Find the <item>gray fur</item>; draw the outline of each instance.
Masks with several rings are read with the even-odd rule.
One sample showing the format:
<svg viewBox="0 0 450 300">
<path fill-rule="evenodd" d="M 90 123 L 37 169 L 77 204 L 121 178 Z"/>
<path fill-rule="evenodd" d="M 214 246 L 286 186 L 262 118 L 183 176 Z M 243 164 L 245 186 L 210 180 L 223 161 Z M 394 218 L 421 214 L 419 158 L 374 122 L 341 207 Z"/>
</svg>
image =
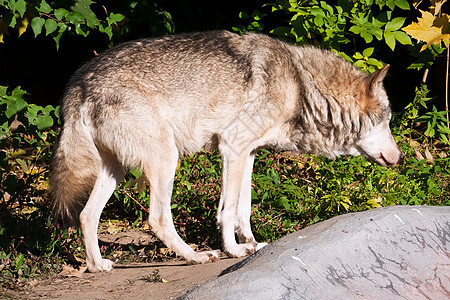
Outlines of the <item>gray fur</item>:
<svg viewBox="0 0 450 300">
<path fill-rule="evenodd" d="M 331 158 L 337 155 L 361 154 L 383 165 L 397 163 L 402 156 L 390 134 L 388 124 L 391 115 L 388 99 L 382 85 L 387 68 L 369 77 L 333 53 L 312 47 L 296 47 L 261 34 L 246 34 L 241 36 L 224 31 L 215 31 L 141 40 L 125 43 L 104 52 L 81 67 L 70 80 L 62 104 L 63 128 L 55 151 L 50 182 L 54 213 L 57 218 L 72 222 L 77 219 L 88 197 L 88 201 L 81 215 L 81 227 L 86 226 L 85 240 L 88 266 L 91 271 L 109 270 L 112 264 L 100 260 L 93 241 L 95 233 L 93 229 L 110 191 L 120 181 L 127 170 L 137 166 L 143 169 L 151 185 L 150 213 L 149 222 L 160 239 L 192 263 L 203 263 L 218 258 L 214 253 L 196 254 L 188 250 L 170 223 L 170 202 L 173 177 L 178 157 L 207 148 L 218 148 L 222 156 L 224 169 L 221 199 L 219 204 L 218 223 L 222 230 L 225 252 L 232 256 L 241 256 L 254 251 L 258 247 L 250 230 L 250 180 L 254 151 L 262 147 L 323 154 Z M 238 235 L 241 245 L 234 242 L 234 230 Z"/>
</svg>

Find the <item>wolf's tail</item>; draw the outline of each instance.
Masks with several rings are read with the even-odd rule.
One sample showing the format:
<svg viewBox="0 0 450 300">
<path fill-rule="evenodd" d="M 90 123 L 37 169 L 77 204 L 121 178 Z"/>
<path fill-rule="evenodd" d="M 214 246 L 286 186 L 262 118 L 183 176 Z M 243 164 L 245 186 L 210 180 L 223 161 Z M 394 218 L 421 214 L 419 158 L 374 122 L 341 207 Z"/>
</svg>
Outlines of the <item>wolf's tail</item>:
<svg viewBox="0 0 450 300">
<path fill-rule="evenodd" d="M 54 150 L 49 181 L 50 195 L 52 203 L 52 212 L 55 222 L 65 227 L 76 225 L 78 222 L 79 215 L 85 204 L 96 180 L 98 171 L 101 161 L 99 153 L 89 132 L 83 124 L 73 124 L 65 124 L 58 141 Z"/>
</svg>

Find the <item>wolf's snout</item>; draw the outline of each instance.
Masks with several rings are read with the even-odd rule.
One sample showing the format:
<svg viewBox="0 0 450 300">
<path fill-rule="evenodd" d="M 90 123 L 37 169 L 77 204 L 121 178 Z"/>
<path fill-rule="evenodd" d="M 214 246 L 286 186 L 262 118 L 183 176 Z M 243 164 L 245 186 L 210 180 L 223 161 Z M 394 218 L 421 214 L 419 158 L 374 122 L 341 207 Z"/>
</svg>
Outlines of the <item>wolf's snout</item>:
<svg viewBox="0 0 450 300">
<path fill-rule="evenodd" d="M 380 152 L 378 157 L 374 160 L 379 164 L 383 166 L 387 166 L 394 165 L 402 163 L 404 158 L 404 154 L 399 150 L 391 152 L 384 152 L 386 153 Z"/>
</svg>

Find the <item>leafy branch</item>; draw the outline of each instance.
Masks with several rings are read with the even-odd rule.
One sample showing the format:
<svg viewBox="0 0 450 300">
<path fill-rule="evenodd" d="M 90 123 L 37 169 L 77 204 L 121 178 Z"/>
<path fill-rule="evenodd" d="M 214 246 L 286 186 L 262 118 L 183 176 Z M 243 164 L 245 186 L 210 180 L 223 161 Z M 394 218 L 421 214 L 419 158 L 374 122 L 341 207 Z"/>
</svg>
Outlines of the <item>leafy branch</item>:
<svg viewBox="0 0 450 300">
<path fill-rule="evenodd" d="M 58 50 L 60 39 L 65 32 L 73 32 L 84 37 L 88 36 L 91 30 L 97 30 L 106 34 L 110 40 L 113 34 L 113 27 L 125 18 L 122 14 L 107 13 L 105 20 L 100 20 L 92 10 L 90 6 L 94 3 L 90 0 L 77 0 L 70 10 L 61 7 L 57 8 L 53 8 L 44 0 L 41 1 L 39 5 L 35 5 L 34 2 L 22 0 L 0 0 L 0 8 L 3 8 L 4 12 L 0 14 L 0 42 L 3 42 L 4 35 L 9 33 L 8 28 L 17 28 L 20 37 L 30 26 L 36 37 L 44 32 L 44 28 L 46 36 L 50 35 L 54 40 Z"/>
<path fill-rule="evenodd" d="M 280 26 L 270 30 L 271 33 L 285 39 L 293 40 L 298 44 L 313 44 L 334 50 L 346 59 L 353 63 L 366 72 L 370 73 L 383 67 L 384 63 L 373 57 L 375 47 L 368 47 L 359 52 L 355 51 L 354 55 L 349 55 L 341 50 L 347 44 L 356 44 L 359 37 L 364 44 L 369 44 L 375 41 L 383 41 L 393 52 L 397 44 L 412 45 L 410 37 L 404 32 L 400 30 L 404 24 L 406 17 L 395 17 L 394 10 L 409 10 L 410 6 L 406 0 L 395 1 L 391 0 L 361 0 L 357 1 L 339 0 L 333 5 L 328 4 L 327 1 L 308 0 L 304 1 L 280 1 L 265 5 L 271 8 L 272 12 L 283 12 L 290 16 L 287 26 Z M 254 19 L 247 28 L 235 27 L 236 32 L 245 30 L 254 31 L 254 27 L 261 30 L 263 26 L 260 21 L 265 15 L 259 13 L 250 15 L 241 13 L 240 18 Z M 375 11 L 380 11 L 376 15 Z"/>
<path fill-rule="evenodd" d="M 435 117 L 431 119 L 435 122 L 437 118 L 444 119 L 443 114 L 445 114 L 445 119 L 447 123 L 447 130 L 440 128 L 443 131 L 448 135 L 450 134 L 449 128 L 450 128 L 448 91 L 449 79 L 448 75 L 449 71 L 449 58 L 450 54 L 449 50 L 450 38 L 450 15 L 441 12 L 441 6 L 448 0 L 431 0 L 431 6 L 429 7 L 429 11 L 420 10 L 422 17 L 417 19 L 419 20 L 401 29 L 419 42 L 423 42 L 421 50 L 422 51 L 434 45 L 441 46 L 442 42 L 447 49 L 446 83 L 445 100 L 445 112 L 442 114 L 435 114 L 439 112 L 432 111 L 428 113 Z M 415 0 L 414 5 L 416 8 L 422 1 Z M 424 81 L 426 80 L 426 76 L 424 76 Z M 447 141 L 449 140 L 444 136 Z"/>
</svg>

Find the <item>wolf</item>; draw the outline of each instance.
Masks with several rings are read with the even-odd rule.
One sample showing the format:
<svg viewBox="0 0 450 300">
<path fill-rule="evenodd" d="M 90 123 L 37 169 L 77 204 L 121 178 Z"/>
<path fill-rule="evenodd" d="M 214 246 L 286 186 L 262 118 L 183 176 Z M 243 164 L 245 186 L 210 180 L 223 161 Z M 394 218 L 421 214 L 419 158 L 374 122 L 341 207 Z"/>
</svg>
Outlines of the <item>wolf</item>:
<svg viewBox="0 0 450 300">
<path fill-rule="evenodd" d="M 137 167 L 142 169 L 150 185 L 149 224 L 158 238 L 190 264 L 213 262 L 219 258 L 215 251 L 195 252 L 176 233 L 171 214 L 172 187 L 178 160 L 183 155 L 206 149 L 218 149 L 223 163 L 222 185 L 217 214 L 217 223 L 222 235 L 223 251 L 230 257 L 241 257 L 253 253 L 265 244 L 256 242 L 250 226 L 251 200 L 251 174 L 256 151 L 261 148 L 321 154 L 331 158 L 341 155 L 362 155 L 371 161 L 384 166 L 397 164 L 403 156 L 392 136 L 389 126 L 391 115 L 390 104 L 383 84 L 389 65 L 369 76 L 332 52 L 309 46 L 295 46 L 262 34 L 248 33 L 239 35 L 225 31 L 212 31 L 138 40 L 124 43 L 105 51 L 80 67 L 69 80 L 61 104 L 62 129 L 54 150 L 50 179 L 50 191 L 55 219 L 69 225 L 79 223 L 82 230 L 88 270 L 94 272 L 112 270 L 113 262 L 102 258 L 98 246 L 97 229 L 102 209 L 128 170 Z"/>
</svg>

